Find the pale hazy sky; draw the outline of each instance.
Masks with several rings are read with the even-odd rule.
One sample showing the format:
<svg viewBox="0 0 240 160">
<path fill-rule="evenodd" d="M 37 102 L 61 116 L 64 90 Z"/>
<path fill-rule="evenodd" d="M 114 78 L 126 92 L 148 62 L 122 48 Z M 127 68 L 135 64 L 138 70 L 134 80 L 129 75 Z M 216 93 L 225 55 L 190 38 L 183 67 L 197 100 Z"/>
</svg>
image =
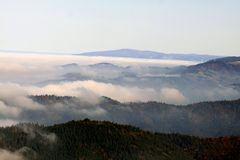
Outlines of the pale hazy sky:
<svg viewBox="0 0 240 160">
<path fill-rule="evenodd" d="M 127 48 L 179 53 L 200 53 L 213 54 L 240 55 L 240 0 L 0 0 L 0 49 L 27 50 L 38 51 L 79 52 L 114 49 Z"/>
</svg>

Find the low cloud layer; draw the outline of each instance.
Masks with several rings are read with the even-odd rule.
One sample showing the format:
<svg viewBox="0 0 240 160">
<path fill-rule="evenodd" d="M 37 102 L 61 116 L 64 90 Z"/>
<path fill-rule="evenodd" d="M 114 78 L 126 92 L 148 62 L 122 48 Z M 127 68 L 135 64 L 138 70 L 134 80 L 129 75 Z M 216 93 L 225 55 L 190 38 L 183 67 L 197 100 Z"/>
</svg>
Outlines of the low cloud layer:
<svg viewBox="0 0 240 160">
<path fill-rule="evenodd" d="M 0 54 L 1 64 L 11 64 L 28 66 L 32 66 L 43 65 L 52 66 L 61 65 L 69 63 L 78 63 L 83 65 L 92 64 L 103 62 L 107 62 L 126 66 L 131 65 L 139 64 L 140 65 L 149 65 L 170 66 L 188 65 L 192 65 L 198 63 L 198 62 L 189 61 L 177 60 L 158 60 L 144 59 L 124 58 L 99 57 L 94 57 L 67 55 L 50 55 L 30 54 L 18 54 L 2 53 Z"/>
<path fill-rule="evenodd" d="M 44 131 L 40 128 L 33 125 L 27 124 L 21 124 L 17 125 L 17 128 L 22 130 L 23 132 L 27 134 L 28 138 L 33 139 L 37 138 L 41 138 L 43 142 L 50 144 L 48 145 L 54 144 L 57 140 L 57 136 L 53 133 L 51 133 Z"/>
<path fill-rule="evenodd" d="M 38 159 L 36 158 L 40 156 L 38 154 L 35 150 L 36 148 L 32 147 L 29 142 L 33 141 L 37 144 L 39 148 L 48 148 L 48 147 L 52 148 L 56 147 L 57 140 L 57 136 L 53 133 L 49 132 L 45 130 L 41 126 L 30 123 L 22 123 L 15 125 L 12 129 L 12 127 L 8 128 L 8 132 L 2 132 L 0 136 L 1 143 L 3 144 L 4 148 L 0 149 L 0 160 L 25 160 Z M 8 140 L 4 138 L 8 137 L 14 142 L 18 141 L 15 139 L 17 134 L 20 134 L 22 135 L 21 140 L 24 142 L 28 142 L 22 144 L 21 148 L 16 147 L 16 148 L 9 147 L 8 145 L 4 145 L 9 143 L 9 140 Z M 12 133 L 13 130 L 14 134 L 9 135 L 7 134 Z M 22 134 L 24 132 L 26 134 Z"/>
<path fill-rule="evenodd" d="M 20 54 L 0 53 L 0 72 L 1 76 L 0 78 L 0 82 L 7 82 L 25 84 L 33 84 L 40 83 L 44 81 L 55 79 L 59 79 L 67 70 L 57 67 L 65 64 L 69 64 L 74 63 L 79 64 L 82 66 L 99 63 L 106 62 L 116 64 L 122 66 L 155 66 L 170 67 L 182 65 L 189 65 L 196 64 L 196 62 L 187 61 L 171 60 L 150 60 L 138 59 L 120 58 L 98 57 L 90 57 L 67 55 L 51 55 L 29 54 Z M 85 74 L 92 76 L 96 76 L 96 73 L 93 71 L 87 71 L 82 68 L 78 70 Z"/>
<path fill-rule="evenodd" d="M 0 119 L 0 127 L 3 127 L 15 125 L 19 123 L 19 121 L 17 120 L 15 120 L 7 118 L 5 119 Z"/>
<path fill-rule="evenodd" d="M 7 83 L 5 84 L 0 84 L 1 91 L 0 94 L 0 100 L 4 103 L 10 106 L 18 106 L 21 108 L 31 110 L 39 110 L 44 109 L 44 106 L 38 105 L 40 104 L 35 103 L 27 97 L 29 94 L 23 87 L 17 84 Z"/>
<path fill-rule="evenodd" d="M 160 90 L 155 90 L 152 88 L 143 88 L 127 86 L 114 85 L 109 83 L 102 83 L 93 81 L 89 81 L 80 81 L 68 82 L 57 84 L 52 84 L 42 87 L 31 87 L 27 88 L 29 93 L 35 95 L 43 95 L 45 94 L 63 96 L 74 96 L 79 97 L 88 101 L 93 102 L 97 100 L 99 96 L 105 96 L 117 100 L 121 102 L 135 102 L 137 101 L 142 102 L 153 101 L 170 103 L 179 104 L 187 103 L 187 99 L 181 92 L 174 88 L 164 88 Z"/>
<path fill-rule="evenodd" d="M 31 119 L 34 121 L 45 121 L 49 124 L 51 120 L 58 122 L 58 119 L 62 119 L 62 116 L 70 116 L 69 119 L 70 121 L 72 116 L 72 118 L 81 116 L 94 117 L 103 117 L 108 114 L 106 110 L 97 105 L 101 102 L 101 96 L 105 96 L 117 100 L 121 102 L 141 102 L 154 101 L 171 103 L 182 104 L 187 102 L 189 100 L 183 96 L 181 92 L 176 89 L 172 88 L 164 88 L 158 91 L 157 91 L 152 88 L 143 88 L 127 86 L 116 85 L 108 83 L 104 83 L 93 81 L 75 81 L 73 82 L 67 82 L 56 84 L 51 84 L 44 86 L 40 87 L 27 85 L 27 86 L 12 83 L 0 84 L 0 88 L 2 88 L 0 92 L 0 116 L 1 114 L 0 123 L 1 126 L 13 125 L 17 123 L 22 122 L 28 121 Z M 76 102 L 73 104 L 66 103 L 68 104 L 56 103 L 50 107 L 47 105 L 43 105 L 35 102 L 29 98 L 29 95 L 47 95 L 66 96 L 70 96 L 77 97 Z M 46 117 L 46 120 L 43 118 Z"/>
<path fill-rule="evenodd" d="M 99 105 L 102 99 L 100 97 L 105 96 L 121 102 L 143 102 L 154 101 L 172 104 L 185 104 L 194 102 L 227 99 L 235 99 L 239 98 L 239 90 L 230 87 L 230 83 L 226 85 L 214 77 L 207 79 L 198 75 L 192 75 L 185 77 L 180 73 L 185 67 L 179 65 L 190 65 L 195 62 L 175 61 L 147 60 L 116 58 L 90 57 L 58 55 L 32 55 L 0 54 L 0 126 L 7 126 L 22 122 L 41 122 L 45 124 L 57 123 L 75 119 L 85 118 L 89 117 L 93 119 L 106 119 L 110 120 L 114 119 L 108 109 Z M 71 96 L 78 97 L 72 102 L 61 102 L 49 105 L 36 103 L 28 95 L 44 95 Z M 130 109 L 119 106 L 123 110 Z M 235 82 L 233 76 L 231 83 Z"/>
<path fill-rule="evenodd" d="M 21 155 L 18 151 L 14 152 L 9 151 L 4 149 L 0 149 L 0 160 L 27 160 L 22 156 L 24 155 Z"/>
<path fill-rule="evenodd" d="M 45 109 L 44 106 L 41 105 L 34 102 L 30 99 L 28 97 L 28 92 L 23 88 L 20 85 L 7 83 L 8 84 L 0 84 L 1 91 L 0 92 L 0 115 L 7 118 L 14 118 L 18 117 L 23 110 L 41 110 Z"/>
<path fill-rule="evenodd" d="M 45 110 L 45 106 L 44 106 L 33 101 L 28 97 L 28 92 L 21 86 L 17 84 L 7 83 L 0 83 L 0 118 L 0 126 L 6 126 L 13 125 L 22 121 L 24 121 L 24 117 L 22 117 L 22 113 L 26 111 L 40 111 Z"/>
</svg>

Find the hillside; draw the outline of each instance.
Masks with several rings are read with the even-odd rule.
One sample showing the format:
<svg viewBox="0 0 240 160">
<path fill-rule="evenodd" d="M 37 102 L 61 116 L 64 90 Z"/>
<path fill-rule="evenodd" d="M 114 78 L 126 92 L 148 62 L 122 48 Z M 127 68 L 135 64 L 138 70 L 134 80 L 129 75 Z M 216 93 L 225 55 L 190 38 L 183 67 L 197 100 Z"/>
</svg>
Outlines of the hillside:
<svg viewBox="0 0 240 160">
<path fill-rule="evenodd" d="M 65 97 L 49 96 L 45 96 L 36 96 L 30 97 L 35 101 L 48 107 L 47 113 L 41 112 L 41 113 L 32 111 L 30 115 L 36 115 L 34 119 L 26 114 L 23 114 L 26 120 L 31 122 L 34 120 L 44 124 L 61 123 L 75 119 L 75 120 L 87 118 L 98 120 L 105 120 L 123 124 L 128 124 L 139 127 L 142 129 L 166 133 L 178 133 L 199 136 L 208 137 L 240 135 L 240 100 L 225 101 L 205 102 L 187 105 L 174 105 L 154 102 L 122 103 L 103 96 L 98 104 L 89 104 L 75 97 Z"/>
<path fill-rule="evenodd" d="M 163 134 L 146 132 L 132 126 L 120 125 L 108 122 L 92 121 L 86 119 L 82 121 L 72 121 L 64 124 L 60 124 L 46 127 L 30 124 L 19 124 L 19 125 L 6 128 L 0 128 L 0 132 L 1 138 L 0 143 L 0 147 L 5 150 L 9 150 L 25 159 L 38 160 L 75 160 L 80 159 L 91 160 L 112 159 L 116 160 L 125 159 L 129 160 L 134 159 L 153 160 L 157 159 L 166 160 L 194 160 L 192 159 L 201 160 L 214 160 L 239 159 L 240 138 L 236 137 L 229 137 L 209 139 L 201 139 L 194 137 L 184 136 L 173 134 Z"/>
<path fill-rule="evenodd" d="M 240 72 L 240 57 L 224 57 L 226 58 L 221 58 L 208 61 L 209 62 L 202 63 L 197 65 L 189 66 L 187 71 L 190 72 L 217 72 L 230 74 L 237 73 L 239 74 Z"/>
</svg>

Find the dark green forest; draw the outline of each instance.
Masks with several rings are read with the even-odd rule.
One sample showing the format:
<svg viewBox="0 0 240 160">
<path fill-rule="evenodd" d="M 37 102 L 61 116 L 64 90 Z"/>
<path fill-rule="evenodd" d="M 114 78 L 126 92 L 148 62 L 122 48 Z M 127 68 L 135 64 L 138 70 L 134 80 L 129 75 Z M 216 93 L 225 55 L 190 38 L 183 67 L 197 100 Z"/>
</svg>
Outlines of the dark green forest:
<svg viewBox="0 0 240 160">
<path fill-rule="evenodd" d="M 109 159 L 118 160 L 135 160 L 139 159 L 146 160 L 156 160 L 154 159 L 168 160 L 236 160 L 240 159 L 240 137 L 201 138 L 176 134 L 164 134 L 149 132 L 127 125 L 121 125 L 105 121 L 92 121 L 87 119 L 80 121 L 71 121 L 67 123 L 50 126 L 44 126 L 37 124 L 20 124 L 10 127 L 0 128 L 0 148 L 15 153 L 17 152 L 27 160 L 93 160 Z"/>
</svg>

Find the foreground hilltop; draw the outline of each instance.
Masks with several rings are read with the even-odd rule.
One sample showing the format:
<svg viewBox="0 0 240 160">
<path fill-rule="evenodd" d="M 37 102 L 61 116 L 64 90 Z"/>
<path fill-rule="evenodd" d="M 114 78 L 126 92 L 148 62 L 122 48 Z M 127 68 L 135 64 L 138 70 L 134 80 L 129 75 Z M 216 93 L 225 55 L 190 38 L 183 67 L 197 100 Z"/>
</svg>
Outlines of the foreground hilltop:
<svg viewBox="0 0 240 160">
<path fill-rule="evenodd" d="M 31 124 L 18 124 L 20 125 L 0 129 L 1 140 L 0 141 L 0 147 L 5 150 L 0 152 L 5 153 L 9 152 L 11 156 L 13 155 L 23 159 L 40 160 L 77 160 L 82 159 L 91 160 L 112 159 L 116 160 L 125 159 L 129 160 L 134 159 L 153 160 L 157 159 L 166 160 L 214 160 L 239 159 L 240 155 L 239 151 L 240 147 L 240 137 L 231 137 L 217 138 L 201 139 L 199 138 L 174 134 L 163 134 L 147 132 L 131 126 L 125 125 L 120 125 L 109 122 L 91 121 L 87 119 L 81 121 L 71 121 L 67 123 L 55 125 L 47 127 Z"/>
</svg>

